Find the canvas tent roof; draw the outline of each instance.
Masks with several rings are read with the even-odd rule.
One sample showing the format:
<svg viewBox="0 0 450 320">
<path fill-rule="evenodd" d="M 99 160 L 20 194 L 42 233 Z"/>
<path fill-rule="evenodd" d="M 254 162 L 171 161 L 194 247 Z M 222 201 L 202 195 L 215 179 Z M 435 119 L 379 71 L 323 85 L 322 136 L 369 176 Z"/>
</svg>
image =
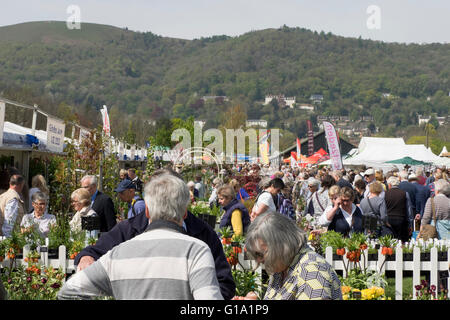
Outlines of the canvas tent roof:
<svg viewBox="0 0 450 320">
<path fill-rule="evenodd" d="M 441 158 L 433 153 L 423 145 L 407 145 L 402 138 L 386 138 L 364 137 L 360 141 L 357 152 L 353 156 L 343 160 L 343 164 L 348 166 L 353 165 L 365 165 L 369 167 L 379 168 L 382 169 L 392 167 L 392 164 L 387 164 L 386 162 L 402 158 L 408 156 L 414 159 L 426 162 L 429 162 L 435 165 L 446 165 Z"/>
</svg>

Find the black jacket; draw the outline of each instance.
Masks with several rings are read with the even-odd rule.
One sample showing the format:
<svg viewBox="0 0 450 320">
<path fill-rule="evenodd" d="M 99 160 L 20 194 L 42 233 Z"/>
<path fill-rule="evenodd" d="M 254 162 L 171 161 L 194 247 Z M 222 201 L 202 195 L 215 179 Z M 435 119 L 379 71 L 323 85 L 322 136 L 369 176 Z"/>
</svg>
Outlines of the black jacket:
<svg viewBox="0 0 450 320">
<path fill-rule="evenodd" d="M 231 272 L 231 268 L 226 259 L 221 242 L 213 229 L 204 222 L 188 212 L 187 218 L 184 220 L 188 235 L 196 238 L 205 242 L 210 248 L 215 262 L 216 272 L 222 295 L 226 299 L 231 299 L 235 294 L 235 284 Z M 148 226 L 149 222 L 144 212 L 136 216 L 118 223 L 111 231 L 102 234 L 95 245 L 84 248 L 75 258 L 74 264 L 77 266 L 82 256 L 91 256 L 96 260 L 117 245 L 130 239 L 144 232 Z"/>
<path fill-rule="evenodd" d="M 92 205 L 92 209 L 97 213 L 100 218 L 100 232 L 106 232 L 110 230 L 117 224 L 116 219 L 116 215 L 113 202 L 111 198 L 107 195 L 103 193 L 99 191 Z"/>
</svg>

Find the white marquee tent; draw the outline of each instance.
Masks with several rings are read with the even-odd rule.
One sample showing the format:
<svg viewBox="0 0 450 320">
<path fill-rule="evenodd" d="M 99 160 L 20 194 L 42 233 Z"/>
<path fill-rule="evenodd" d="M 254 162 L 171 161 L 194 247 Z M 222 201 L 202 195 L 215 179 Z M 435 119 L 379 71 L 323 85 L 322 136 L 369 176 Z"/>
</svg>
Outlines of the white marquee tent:
<svg viewBox="0 0 450 320">
<path fill-rule="evenodd" d="M 379 169 L 388 169 L 393 167 L 395 165 L 386 163 L 386 162 L 402 158 L 408 156 L 416 160 L 418 160 L 431 163 L 433 165 L 450 165 L 450 160 L 437 156 L 423 145 L 414 145 L 405 144 L 403 138 L 389 138 L 363 137 L 360 142 L 356 153 L 352 156 L 343 160 L 344 166 L 352 166 L 365 165 L 368 167 L 373 167 Z M 329 160 L 320 164 L 328 164 Z"/>
</svg>

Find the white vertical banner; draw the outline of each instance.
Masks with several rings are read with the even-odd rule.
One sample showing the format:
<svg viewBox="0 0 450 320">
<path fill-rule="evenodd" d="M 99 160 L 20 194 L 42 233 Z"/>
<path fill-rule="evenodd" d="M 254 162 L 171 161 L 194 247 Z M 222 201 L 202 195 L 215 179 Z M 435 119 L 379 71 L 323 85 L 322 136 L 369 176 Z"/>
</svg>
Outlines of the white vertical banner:
<svg viewBox="0 0 450 320">
<path fill-rule="evenodd" d="M 47 117 L 47 149 L 54 152 L 63 152 L 64 146 L 64 138 L 65 126 L 64 122 L 54 118 Z"/>
<path fill-rule="evenodd" d="M 101 115 L 102 113 L 103 129 L 104 133 L 108 136 L 110 136 L 110 123 L 108 114 L 107 107 L 105 104 L 101 110 L 100 108 Z"/>
<path fill-rule="evenodd" d="M 327 141 L 329 153 L 332 165 L 333 170 L 339 170 L 343 169 L 343 167 L 340 150 L 339 144 L 339 140 L 336 134 L 335 128 L 334 127 L 331 123 L 327 122 L 323 122 L 324 126 L 325 133 Z"/>
<path fill-rule="evenodd" d="M 3 136 L 4 124 L 5 110 L 6 106 L 4 102 L 0 102 L 0 146 L 3 145 Z"/>
</svg>

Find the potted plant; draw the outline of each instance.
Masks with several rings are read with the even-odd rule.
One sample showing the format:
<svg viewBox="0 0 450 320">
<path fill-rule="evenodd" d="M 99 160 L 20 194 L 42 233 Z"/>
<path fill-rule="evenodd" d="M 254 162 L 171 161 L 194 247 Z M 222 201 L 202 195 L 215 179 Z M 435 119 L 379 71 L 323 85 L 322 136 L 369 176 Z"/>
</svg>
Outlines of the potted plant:
<svg viewBox="0 0 450 320">
<path fill-rule="evenodd" d="M 446 245 L 442 245 L 439 247 L 438 254 L 438 261 L 447 261 L 448 259 L 448 249 Z"/>
<path fill-rule="evenodd" d="M 403 261 L 413 261 L 413 247 L 408 246 L 410 245 L 405 245 L 402 247 L 403 255 Z"/>
<path fill-rule="evenodd" d="M 429 244 L 421 247 L 420 260 L 423 261 L 430 261 L 430 251 L 433 244 Z"/>
</svg>

